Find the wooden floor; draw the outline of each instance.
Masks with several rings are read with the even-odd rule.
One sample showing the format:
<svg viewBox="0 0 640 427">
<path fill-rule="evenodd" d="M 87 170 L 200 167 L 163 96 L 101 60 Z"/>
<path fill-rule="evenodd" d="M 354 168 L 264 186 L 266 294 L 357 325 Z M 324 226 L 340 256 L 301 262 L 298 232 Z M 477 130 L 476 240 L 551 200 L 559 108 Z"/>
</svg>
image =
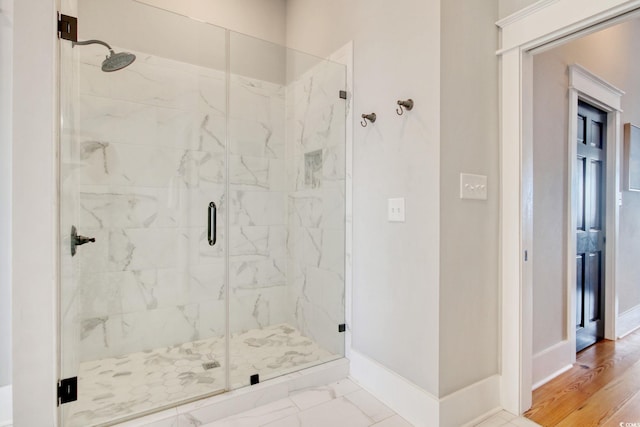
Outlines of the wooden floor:
<svg viewBox="0 0 640 427">
<path fill-rule="evenodd" d="M 577 355 L 577 361 L 573 368 L 533 392 L 533 407 L 525 413 L 526 417 L 545 427 L 558 426 L 568 427 L 601 426 L 623 427 L 634 426 L 640 427 L 640 329 L 622 339 L 615 342 L 605 340 L 584 350 Z"/>
</svg>

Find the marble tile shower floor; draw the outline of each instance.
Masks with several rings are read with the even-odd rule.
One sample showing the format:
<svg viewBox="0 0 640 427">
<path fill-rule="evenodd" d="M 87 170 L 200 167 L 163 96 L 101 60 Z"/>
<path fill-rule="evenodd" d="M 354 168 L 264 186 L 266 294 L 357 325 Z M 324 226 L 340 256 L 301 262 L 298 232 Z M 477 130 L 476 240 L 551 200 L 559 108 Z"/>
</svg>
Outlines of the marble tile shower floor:
<svg viewBox="0 0 640 427">
<path fill-rule="evenodd" d="M 65 426 L 76 427 L 100 426 L 120 419 L 175 405 L 205 395 L 223 391 L 225 387 L 225 340 L 221 338 L 211 338 L 169 347 L 81 363 L 78 375 L 78 401 L 65 405 Z M 343 357 L 329 352 L 288 324 L 281 324 L 233 335 L 230 340 L 230 383 L 232 389 L 248 385 L 250 376 L 259 372 L 261 381 Z"/>
</svg>

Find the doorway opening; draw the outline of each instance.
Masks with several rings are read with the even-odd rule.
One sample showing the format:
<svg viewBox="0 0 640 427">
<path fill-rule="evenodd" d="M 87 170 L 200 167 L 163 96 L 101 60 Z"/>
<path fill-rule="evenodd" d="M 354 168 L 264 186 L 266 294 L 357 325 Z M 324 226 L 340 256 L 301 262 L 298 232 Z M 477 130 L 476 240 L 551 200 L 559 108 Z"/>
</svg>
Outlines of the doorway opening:
<svg viewBox="0 0 640 427">
<path fill-rule="evenodd" d="M 604 338 L 604 301 L 606 222 L 606 150 L 607 146 L 606 135 L 607 112 L 600 109 L 582 100 L 578 100 L 577 137 L 575 141 L 577 154 L 576 167 L 572 179 L 577 185 L 572 189 L 575 193 L 572 197 L 577 201 L 574 211 L 577 223 L 576 234 L 576 294 L 575 298 L 576 310 L 576 351 L 579 352 Z"/>
<path fill-rule="evenodd" d="M 532 153 L 533 137 L 534 63 L 533 56 L 581 37 L 637 17 L 640 1 L 581 2 L 577 0 L 539 1 L 516 14 L 497 23 L 501 28 L 501 65 L 501 253 L 502 313 L 502 385 L 503 407 L 515 413 L 522 413 L 531 406 L 533 378 L 534 304 L 533 270 L 530 256 L 534 242 Z M 627 333 L 640 323 L 640 307 L 631 300 L 623 298 L 620 286 L 623 282 L 618 265 L 611 265 L 612 257 L 619 255 L 618 264 L 622 264 L 627 253 L 619 249 L 614 236 L 628 237 L 623 228 L 625 211 L 618 206 L 624 196 L 624 207 L 629 206 L 632 199 L 627 193 L 620 194 L 620 151 L 613 153 L 616 167 L 607 169 L 607 205 L 619 210 L 607 217 L 606 264 L 606 275 L 616 275 L 619 291 L 611 296 L 606 289 L 605 338 L 615 338 Z M 617 77 L 631 74 L 628 67 L 608 60 L 608 55 L 619 53 L 619 44 L 610 40 L 605 43 L 605 55 L 591 68 L 600 76 L 602 67 L 615 65 L 618 71 Z M 618 142 L 622 126 L 622 109 L 620 105 L 616 114 L 608 114 L 608 132 L 613 134 Z M 564 316 L 565 325 L 573 324 L 568 334 L 561 336 L 561 345 L 567 345 L 575 328 L 574 308 L 569 307 Z M 564 98 L 571 100 L 579 98 L 574 80 L 564 88 Z M 619 96 L 616 91 L 598 90 L 601 95 L 609 97 Z M 585 83 L 584 77 L 576 73 L 577 82 Z M 622 311 L 622 301 L 633 306 Z M 559 347 L 552 347 L 546 352 L 553 355 Z M 562 303 L 568 303 L 567 294 L 563 295 Z M 619 85 L 630 93 L 635 86 L 629 88 Z M 566 262 L 569 258 L 568 251 L 563 255 Z M 575 358 L 575 347 L 570 351 Z M 617 217 L 621 218 L 619 231 Z M 567 141 L 566 132 L 561 140 Z M 630 113 L 625 107 L 624 114 Z M 566 69 L 562 79 L 566 79 Z"/>
<path fill-rule="evenodd" d="M 615 339 L 615 273 L 617 268 L 618 218 L 619 161 L 621 146 L 621 126 L 623 91 L 616 86 L 628 87 L 630 82 L 598 64 L 602 51 L 609 48 L 603 40 L 617 40 L 622 47 L 625 39 L 632 36 L 634 26 L 639 24 L 631 21 L 539 53 L 533 57 L 533 76 L 532 185 L 533 189 L 532 212 L 532 238 L 533 254 L 531 258 L 532 282 L 532 389 L 536 388 L 570 368 L 576 362 L 576 353 L 604 338 Z"/>
</svg>

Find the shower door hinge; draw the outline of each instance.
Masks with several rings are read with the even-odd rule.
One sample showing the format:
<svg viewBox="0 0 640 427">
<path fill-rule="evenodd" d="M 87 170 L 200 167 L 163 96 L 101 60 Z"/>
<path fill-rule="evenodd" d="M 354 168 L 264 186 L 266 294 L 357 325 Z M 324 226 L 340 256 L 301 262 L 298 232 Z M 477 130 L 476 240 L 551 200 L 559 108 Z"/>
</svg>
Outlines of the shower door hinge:
<svg viewBox="0 0 640 427">
<path fill-rule="evenodd" d="M 77 377 L 63 379 L 58 382 L 57 393 L 58 406 L 71 402 L 77 401 L 77 394 L 78 390 L 77 383 Z"/>
<path fill-rule="evenodd" d="M 259 378 L 259 374 L 255 374 L 250 376 L 250 385 L 252 385 L 259 384 L 260 380 Z"/>
<path fill-rule="evenodd" d="M 58 21 L 58 36 L 60 39 L 67 40 L 74 42 L 77 42 L 77 19 L 78 18 L 62 14 L 59 14 Z"/>
<path fill-rule="evenodd" d="M 345 332 L 346 330 L 346 324 L 339 324 L 338 327 L 338 332 L 341 333 Z"/>
<path fill-rule="evenodd" d="M 346 100 L 347 98 L 347 91 L 343 90 L 341 90 L 340 89 L 339 94 L 340 99 L 342 99 Z"/>
</svg>

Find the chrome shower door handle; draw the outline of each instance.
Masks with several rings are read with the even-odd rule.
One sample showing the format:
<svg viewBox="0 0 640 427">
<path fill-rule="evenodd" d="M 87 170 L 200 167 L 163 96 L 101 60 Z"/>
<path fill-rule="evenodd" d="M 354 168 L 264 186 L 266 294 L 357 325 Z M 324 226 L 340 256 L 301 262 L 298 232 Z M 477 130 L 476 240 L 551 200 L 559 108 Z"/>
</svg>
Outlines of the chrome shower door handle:
<svg viewBox="0 0 640 427">
<path fill-rule="evenodd" d="M 216 242 L 217 238 L 217 229 L 216 218 L 217 208 L 214 202 L 210 202 L 208 209 L 208 241 L 210 246 L 214 246 Z"/>
</svg>

